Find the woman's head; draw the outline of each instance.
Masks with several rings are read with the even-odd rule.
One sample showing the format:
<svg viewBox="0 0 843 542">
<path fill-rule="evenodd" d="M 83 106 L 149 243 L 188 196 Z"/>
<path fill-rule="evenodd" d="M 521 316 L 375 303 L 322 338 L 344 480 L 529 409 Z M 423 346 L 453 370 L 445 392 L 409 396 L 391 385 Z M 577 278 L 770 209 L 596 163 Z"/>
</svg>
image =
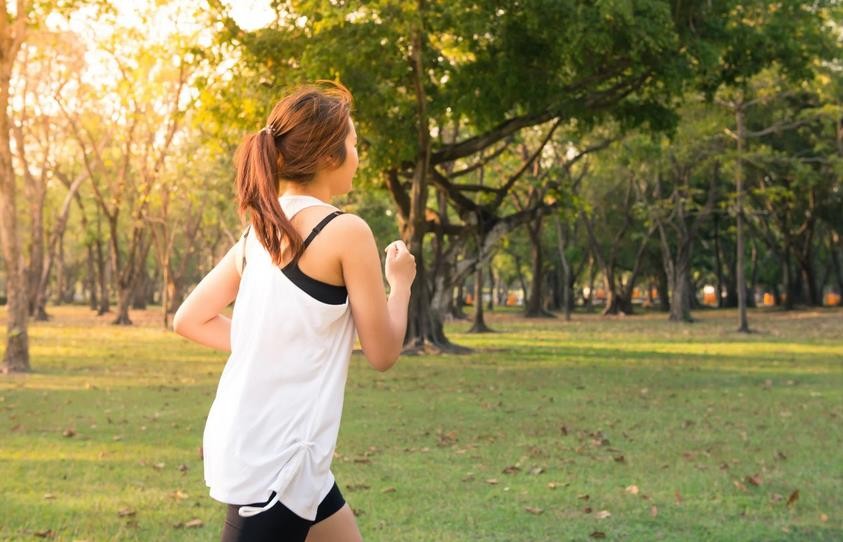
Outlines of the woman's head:
<svg viewBox="0 0 843 542">
<path fill-rule="evenodd" d="M 320 81 L 321 85 L 306 85 L 298 88 L 277 103 L 270 114 L 264 128 L 245 137 L 235 156 L 236 174 L 235 182 L 240 215 L 250 210 L 254 232 L 279 266 L 282 262 L 281 241 L 286 236 L 289 240 L 288 245 L 294 255 L 298 256 L 302 240 L 281 209 L 278 199 L 280 182 L 284 181 L 306 185 L 316 182 L 327 184 L 331 194 L 341 194 L 349 191 L 358 160 L 353 143 L 356 137 L 351 119 L 352 97 L 348 89 L 338 83 Z"/>
</svg>

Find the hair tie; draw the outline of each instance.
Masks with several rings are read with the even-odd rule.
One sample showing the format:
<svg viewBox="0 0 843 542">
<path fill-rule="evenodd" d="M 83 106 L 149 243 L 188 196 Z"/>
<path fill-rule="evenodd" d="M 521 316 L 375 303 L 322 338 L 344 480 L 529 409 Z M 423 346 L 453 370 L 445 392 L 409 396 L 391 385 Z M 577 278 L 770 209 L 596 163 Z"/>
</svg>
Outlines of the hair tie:
<svg viewBox="0 0 843 542">
<path fill-rule="evenodd" d="M 267 124 L 263 129 L 262 127 L 261 132 L 266 131 L 268 134 L 273 135 L 271 125 Z"/>
</svg>

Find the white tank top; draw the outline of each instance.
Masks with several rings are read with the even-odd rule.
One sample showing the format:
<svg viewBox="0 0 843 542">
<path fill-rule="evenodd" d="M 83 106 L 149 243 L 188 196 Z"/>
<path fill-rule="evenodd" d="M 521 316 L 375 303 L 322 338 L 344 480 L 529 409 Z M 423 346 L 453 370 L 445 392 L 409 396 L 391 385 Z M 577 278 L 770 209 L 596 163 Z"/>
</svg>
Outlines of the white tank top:
<svg viewBox="0 0 843 542">
<path fill-rule="evenodd" d="M 345 292 L 345 288 L 326 284 L 303 274 L 297 265 L 278 268 L 255 235 L 249 235 L 246 231 L 245 260 L 231 321 L 231 353 L 221 375 L 215 398 L 210 408 L 203 436 L 204 476 L 211 498 L 231 504 L 261 503 L 270 499 L 265 506 L 240 506 L 238 515 L 248 517 L 269 509 L 279 500 L 300 517 L 313 521 L 319 504 L 332 488 L 335 480 L 330 469 L 339 429 L 348 369 L 355 335 L 348 299 L 338 304 L 337 295 L 312 297 Z M 288 219 L 305 207 L 328 204 L 312 196 L 280 196 L 279 201 Z M 309 242 L 336 212 L 325 218 L 304 241 Z"/>
</svg>

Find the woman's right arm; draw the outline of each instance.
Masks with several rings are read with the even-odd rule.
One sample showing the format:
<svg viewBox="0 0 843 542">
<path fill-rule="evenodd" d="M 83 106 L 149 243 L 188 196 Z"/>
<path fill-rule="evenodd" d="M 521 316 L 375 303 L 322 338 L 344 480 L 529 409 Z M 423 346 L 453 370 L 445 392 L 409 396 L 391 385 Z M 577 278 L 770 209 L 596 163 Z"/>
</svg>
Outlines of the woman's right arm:
<svg viewBox="0 0 843 542">
<path fill-rule="evenodd" d="M 351 312 L 364 355 L 372 366 L 379 371 L 386 371 L 395 364 L 402 350 L 407 324 L 407 316 L 411 285 L 415 277 L 415 260 L 402 241 L 395 241 L 386 248 L 386 277 L 390 287 L 389 296 L 386 300 L 377 246 L 373 233 L 365 220 L 348 212 L 344 216 L 343 239 L 345 249 L 341 251 L 342 272 L 348 293 Z"/>
</svg>

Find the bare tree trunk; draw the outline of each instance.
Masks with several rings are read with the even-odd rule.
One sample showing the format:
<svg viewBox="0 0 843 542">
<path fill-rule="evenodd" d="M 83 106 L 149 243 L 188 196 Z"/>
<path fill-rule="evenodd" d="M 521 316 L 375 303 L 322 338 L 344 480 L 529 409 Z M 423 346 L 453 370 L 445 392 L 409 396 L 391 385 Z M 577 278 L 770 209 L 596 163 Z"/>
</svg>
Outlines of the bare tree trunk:
<svg viewBox="0 0 843 542">
<path fill-rule="evenodd" d="M 110 258 L 107 259 L 103 253 L 103 241 L 99 236 L 95 241 L 99 286 L 99 305 L 97 311 L 97 316 L 107 314 L 110 310 L 110 296 L 111 268 L 109 264 Z"/>
<path fill-rule="evenodd" d="M 567 235 L 564 234 L 559 215 L 554 215 L 557 238 L 557 248 L 562 266 L 562 289 L 563 294 L 562 299 L 563 312 L 565 321 L 571 321 L 571 301 L 572 293 L 570 284 L 571 278 L 571 270 L 565 252 L 567 241 Z"/>
<path fill-rule="evenodd" d="M 96 260 L 94 248 L 94 243 L 89 241 L 86 245 L 87 259 L 87 276 L 86 281 L 88 293 L 89 307 L 92 310 L 97 310 L 98 306 L 97 291 L 97 285 Z"/>
<path fill-rule="evenodd" d="M 542 305 L 544 294 L 544 255 L 542 243 L 542 228 L 543 218 L 540 214 L 535 220 L 527 223 L 526 227 L 531 248 L 532 281 L 525 309 L 525 317 L 532 318 L 553 318 L 556 316 L 545 310 Z"/>
<path fill-rule="evenodd" d="M 484 281 L 483 265 L 478 264 L 475 271 L 474 298 L 474 313 L 473 324 L 469 331 L 471 333 L 487 333 L 492 331 L 486 324 L 484 320 L 483 305 L 483 279 Z M 480 240 L 478 240 L 478 246 L 482 246 Z"/>
<path fill-rule="evenodd" d="M 835 274 L 837 285 L 837 292 L 840 297 L 839 305 L 843 305 L 843 267 L 841 265 L 836 246 L 839 245 L 840 241 L 839 235 L 833 231 L 829 231 L 829 254 Z M 843 134 L 843 119 L 841 119 L 841 131 Z"/>
<path fill-rule="evenodd" d="M 28 13 L 19 13 L 12 19 L 5 6 L 0 16 L 0 236 L 6 273 L 7 323 L 6 349 L 3 358 L 2 373 L 31 371 L 28 338 L 28 306 L 26 277 L 21 255 L 17 216 L 15 172 L 13 168 L 10 141 L 11 124 L 9 116 L 9 88 L 13 66 L 25 36 Z M 18 9 L 29 9 L 24 3 L 18 2 Z"/>
<path fill-rule="evenodd" d="M 747 314 L 747 285 L 745 275 L 745 262 L 743 201 L 744 195 L 743 183 L 745 170 L 744 169 L 743 158 L 745 139 L 745 120 L 743 104 L 739 104 L 736 109 L 737 147 L 736 190 L 736 235 L 737 239 L 736 256 L 736 274 L 738 298 L 739 325 L 737 331 L 744 333 L 750 332 Z"/>
</svg>

